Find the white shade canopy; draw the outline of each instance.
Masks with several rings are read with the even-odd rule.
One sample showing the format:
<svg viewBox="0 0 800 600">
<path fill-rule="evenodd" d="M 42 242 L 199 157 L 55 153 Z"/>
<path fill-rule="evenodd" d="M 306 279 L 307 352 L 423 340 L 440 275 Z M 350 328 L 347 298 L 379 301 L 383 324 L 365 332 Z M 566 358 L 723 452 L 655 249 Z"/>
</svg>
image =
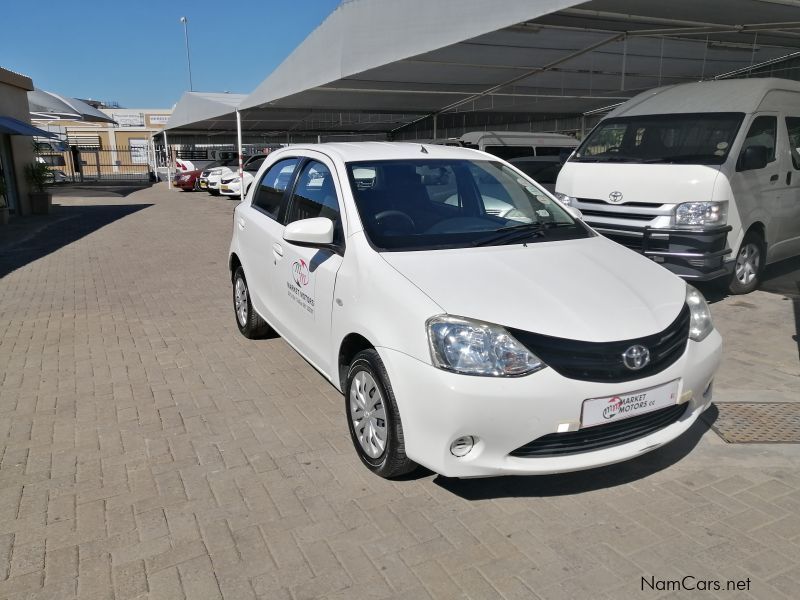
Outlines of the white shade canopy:
<svg viewBox="0 0 800 600">
<path fill-rule="evenodd" d="M 471 113 L 546 115 L 578 115 L 618 104 L 639 92 L 662 85 L 722 77 L 800 52 L 800 3 L 790 0 L 594 0 L 588 3 L 571 0 L 505 0 L 501 3 L 478 0 L 346 0 L 271 74 L 239 104 L 243 131 L 329 132 L 334 131 L 395 131 L 426 116 Z M 233 107 L 220 107 L 219 120 L 204 119 L 201 129 L 234 127 Z"/>
</svg>

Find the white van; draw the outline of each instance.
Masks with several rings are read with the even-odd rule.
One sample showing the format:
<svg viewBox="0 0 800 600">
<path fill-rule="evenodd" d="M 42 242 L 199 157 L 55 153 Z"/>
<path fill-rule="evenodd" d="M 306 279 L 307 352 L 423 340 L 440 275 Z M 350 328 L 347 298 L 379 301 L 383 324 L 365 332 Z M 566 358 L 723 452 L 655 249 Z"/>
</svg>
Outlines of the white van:
<svg viewBox="0 0 800 600">
<path fill-rule="evenodd" d="M 800 83 L 776 78 L 763 78 L 693 83 L 659 88 L 639 94 L 613 111 L 593 129 L 561 170 L 556 185 L 556 196 L 582 211 L 585 220 L 598 231 L 660 263 L 685 279 L 706 280 L 728 277 L 730 293 L 748 293 L 756 288 L 765 265 L 800 253 Z"/>
<path fill-rule="evenodd" d="M 505 160 L 509 160 L 520 157 L 544 156 L 549 157 L 555 156 L 565 160 L 579 144 L 578 140 L 566 135 L 551 133 L 519 132 L 515 131 L 475 131 L 468 132 L 457 138 L 452 138 L 438 142 L 447 145 L 455 145 L 480 150 L 494 155 Z"/>
</svg>

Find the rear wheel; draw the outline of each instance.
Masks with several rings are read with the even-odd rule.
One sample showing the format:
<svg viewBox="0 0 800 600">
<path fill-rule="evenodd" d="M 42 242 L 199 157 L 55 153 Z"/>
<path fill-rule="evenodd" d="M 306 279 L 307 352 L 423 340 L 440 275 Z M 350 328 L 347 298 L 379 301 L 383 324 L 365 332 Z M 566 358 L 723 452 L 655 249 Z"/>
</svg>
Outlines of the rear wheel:
<svg viewBox="0 0 800 600">
<path fill-rule="evenodd" d="M 745 236 L 741 244 L 735 260 L 734 269 L 728 288 L 731 294 L 746 294 L 756 290 L 760 283 L 764 265 L 765 253 L 763 237 L 757 231 L 750 231 Z"/>
<path fill-rule="evenodd" d="M 401 476 L 414 470 L 417 465 L 406 456 L 402 424 L 387 372 L 377 352 L 373 348 L 359 352 L 349 367 L 345 388 L 345 405 L 351 439 L 360 458 L 366 467 L 381 477 L 390 478 Z"/>
<path fill-rule="evenodd" d="M 241 334 L 250 339 L 257 339 L 266 336 L 270 331 L 270 327 L 256 312 L 253 308 L 247 283 L 242 267 L 240 265 L 236 270 L 233 279 L 233 302 L 237 326 Z"/>
</svg>

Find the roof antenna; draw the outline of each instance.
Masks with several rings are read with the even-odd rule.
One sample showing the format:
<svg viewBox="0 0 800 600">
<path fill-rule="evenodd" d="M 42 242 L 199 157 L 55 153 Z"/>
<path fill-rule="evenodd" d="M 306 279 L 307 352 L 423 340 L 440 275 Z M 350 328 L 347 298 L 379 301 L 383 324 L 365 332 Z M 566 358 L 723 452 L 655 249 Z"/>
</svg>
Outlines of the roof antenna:
<svg viewBox="0 0 800 600">
<path fill-rule="evenodd" d="M 421 145 L 421 152 L 427 154 L 429 153 L 427 149 L 423 146 L 425 145 Z"/>
</svg>

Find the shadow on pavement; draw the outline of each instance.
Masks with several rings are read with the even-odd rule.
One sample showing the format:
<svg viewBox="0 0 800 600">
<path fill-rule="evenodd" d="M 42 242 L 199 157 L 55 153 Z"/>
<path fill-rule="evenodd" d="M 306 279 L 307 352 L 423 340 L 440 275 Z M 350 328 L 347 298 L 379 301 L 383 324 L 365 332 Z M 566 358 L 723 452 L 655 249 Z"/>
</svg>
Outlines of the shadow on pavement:
<svg viewBox="0 0 800 600">
<path fill-rule="evenodd" d="M 548 497 L 570 495 L 619 486 L 642 479 L 673 465 L 681 460 L 691 452 L 716 419 L 719 412 L 713 404 L 682 436 L 663 447 L 631 460 L 604 467 L 571 473 L 535 476 L 510 476 L 476 479 L 459 479 L 436 476 L 434 483 L 460 497 L 471 501 L 507 497 Z"/>
<path fill-rule="evenodd" d="M 767 266 L 764 271 L 762 283 L 759 290 L 771 293 L 790 296 L 800 296 L 800 257 L 794 257 Z M 711 282 L 698 282 L 694 284 L 702 291 L 709 303 L 718 302 L 730 296 L 726 284 L 721 280 Z M 742 299 L 748 298 L 745 294 Z"/>
<path fill-rule="evenodd" d="M 758 290 L 783 296 L 785 300 L 792 302 L 794 319 L 795 333 L 792 337 L 797 344 L 798 356 L 800 358 L 800 257 L 794 257 L 770 265 L 765 268 L 762 283 Z M 729 297 L 727 290 L 721 282 L 696 284 L 711 305 Z M 737 306 L 754 309 L 758 307 L 752 302 L 748 301 L 746 294 L 735 301 Z"/>
<path fill-rule="evenodd" d="M 23 231 L 19 240 L 0 246 L 0 278 L 63 247 L 68 245 L 111 223 L 153 205 L 151 204 L 130 204 L 124 205 L 62 206 L 58 208 L 57 218 L 43 223 L 37 228 L 33 222 L 30 233 Z"/>
</svg>

